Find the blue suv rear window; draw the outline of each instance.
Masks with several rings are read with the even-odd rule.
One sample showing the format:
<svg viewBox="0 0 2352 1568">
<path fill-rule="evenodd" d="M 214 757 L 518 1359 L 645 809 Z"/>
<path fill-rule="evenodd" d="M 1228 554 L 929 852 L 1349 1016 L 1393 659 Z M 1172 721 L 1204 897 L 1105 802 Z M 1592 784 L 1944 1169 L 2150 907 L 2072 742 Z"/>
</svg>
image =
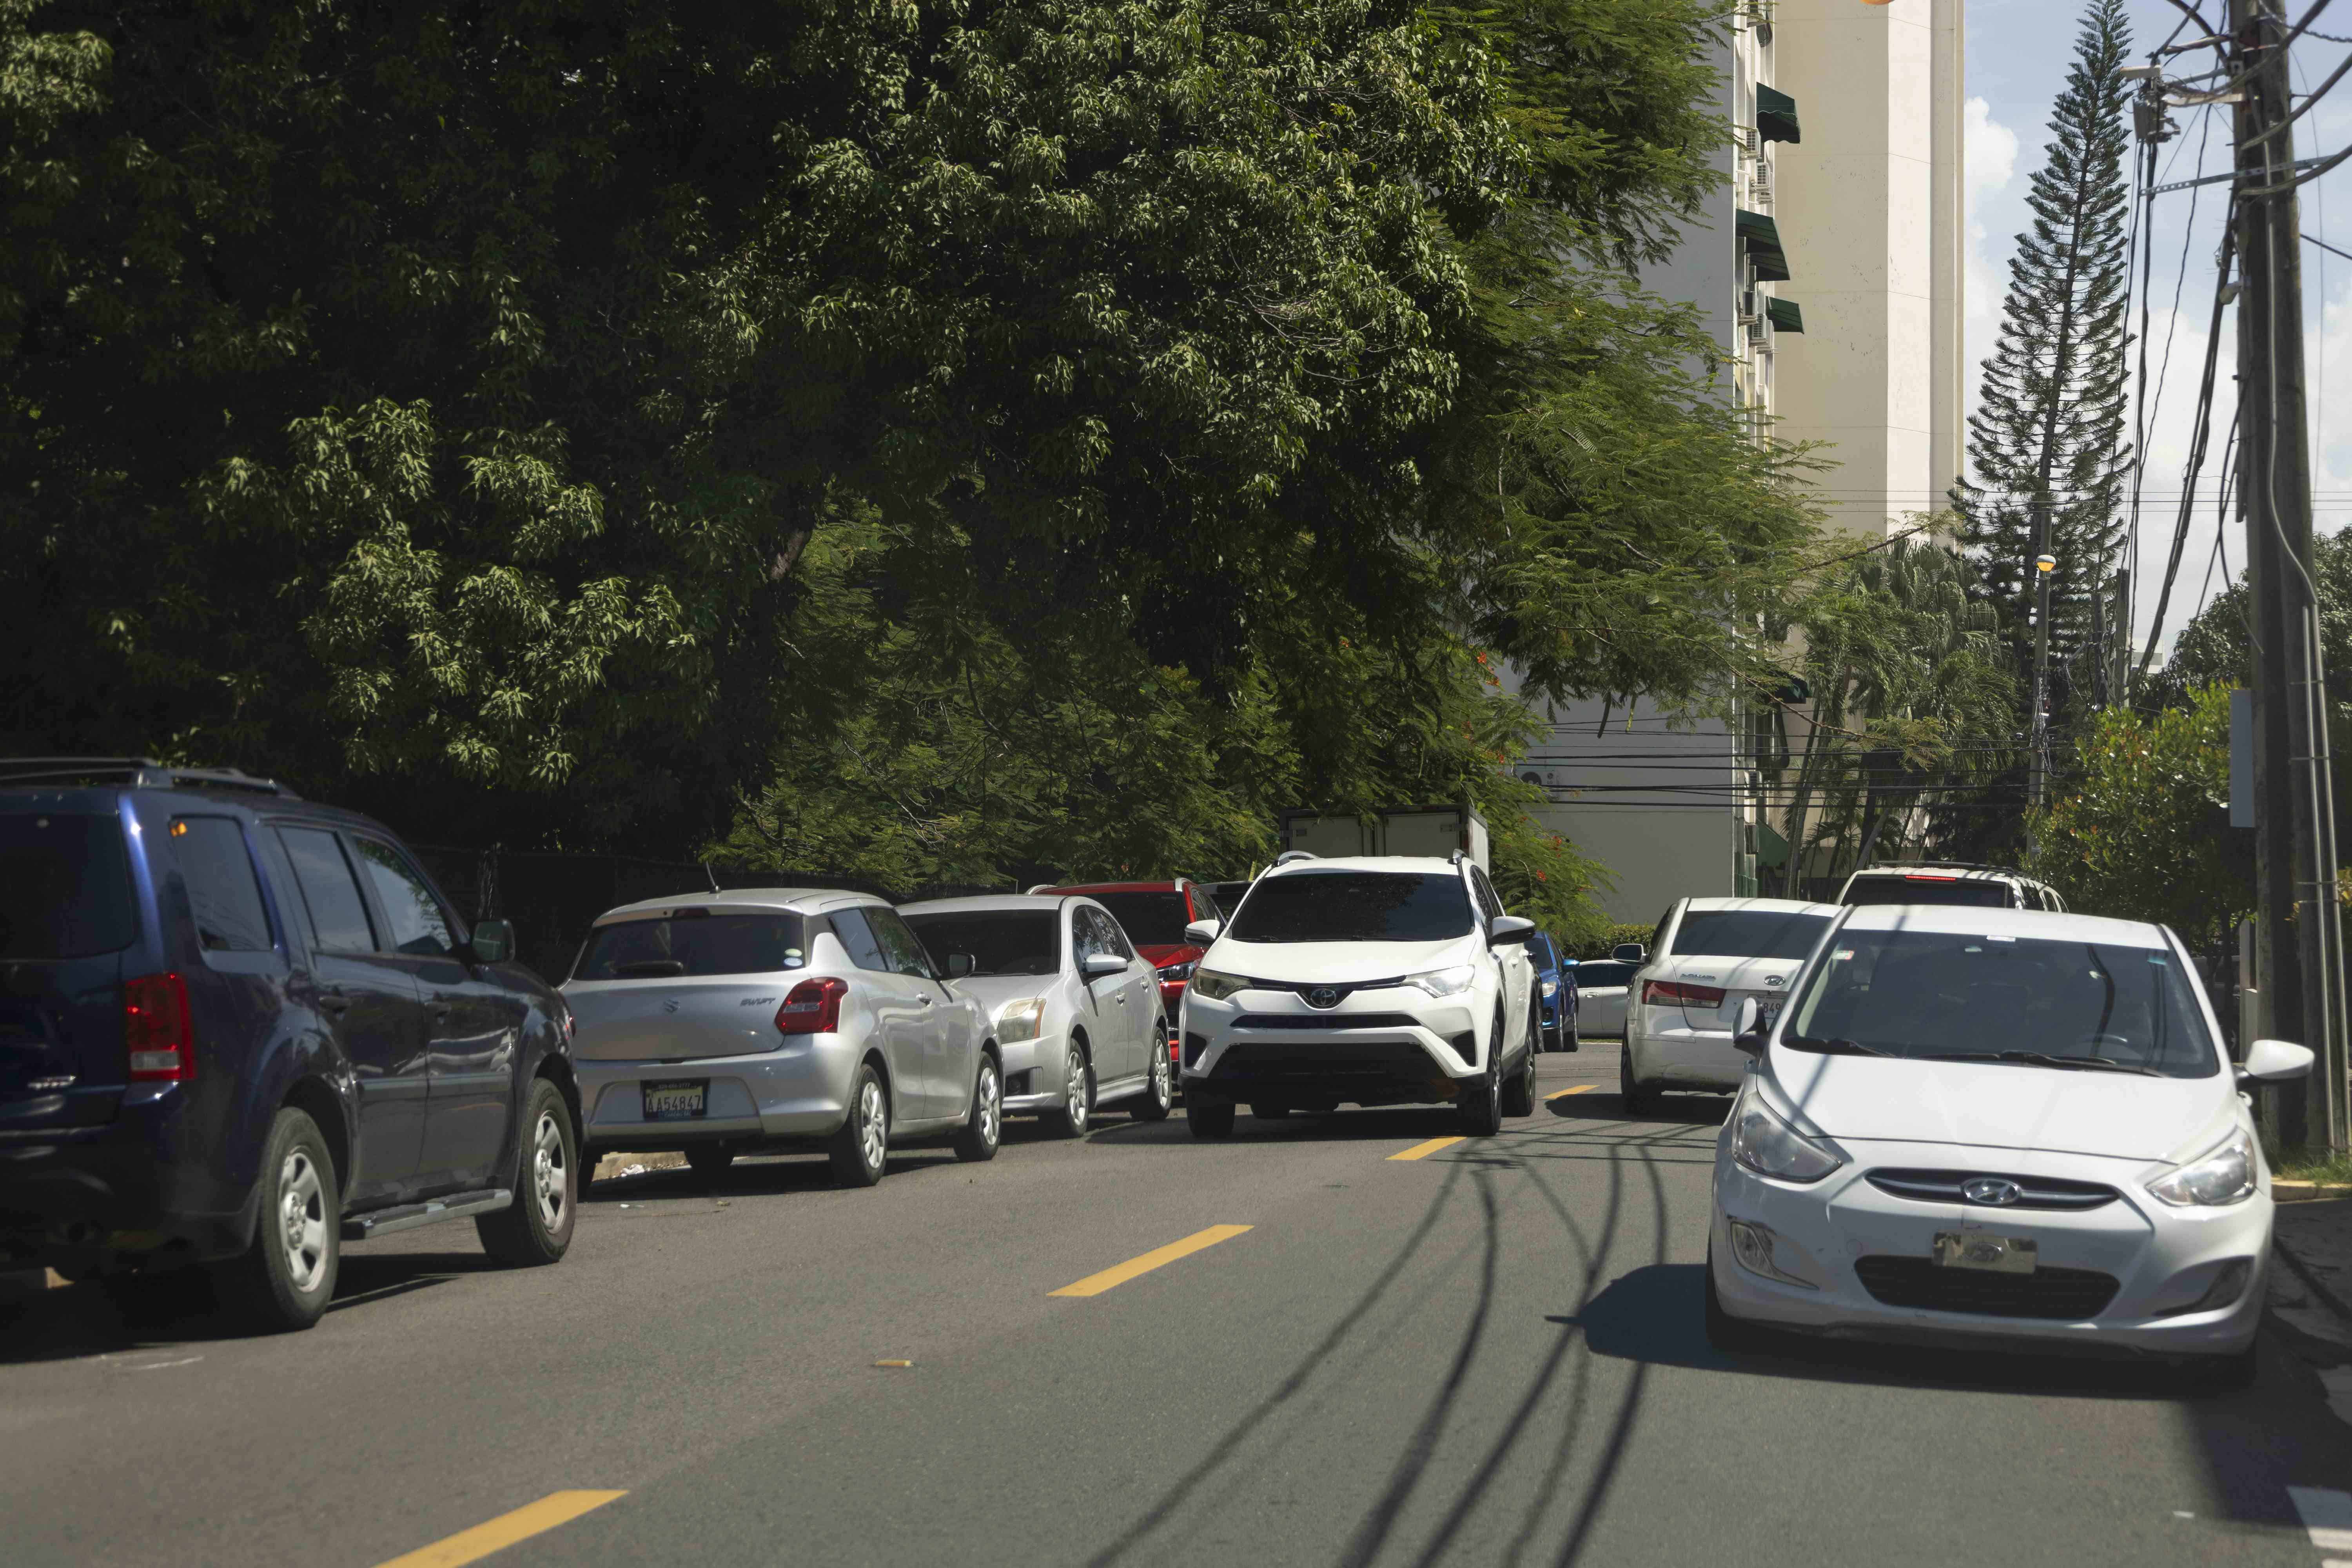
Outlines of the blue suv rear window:
<svg viewBox="0 0 2352 1568">
<path fill-rule="evenodd" d="M 0 959 L 58 960 L 111 952 L 128 947 L 138 934 L 138 921 L 121 819 L 111 815 L 53 813 L 0 813 Z"/>
</svg>

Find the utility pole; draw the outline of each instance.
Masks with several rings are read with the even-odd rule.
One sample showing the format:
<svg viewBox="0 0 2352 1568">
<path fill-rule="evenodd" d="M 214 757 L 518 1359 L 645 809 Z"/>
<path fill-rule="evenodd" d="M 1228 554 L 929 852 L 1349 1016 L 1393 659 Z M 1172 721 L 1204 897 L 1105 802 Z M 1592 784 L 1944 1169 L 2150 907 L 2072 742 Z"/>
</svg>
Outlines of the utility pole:
<svg viewBox="0 0 2352 1568">
<path fill-rule="evenodd" d="M 2285 1086 L 2280 1097 L 2278 1135 L 2284 1144 L 2343 1149 L 2347 1142 L 2344 957 L 2336 901 L 2332 783 L 2316 595 L 2312 568 L 2298 198 L 2294 185 L 2287 21 L 2277 0 L 2230 0 L 2230 79 L 2243 85 L 2235 110 L 2235 222 L 2243 283 L 2238 325 L 2242 431 L 2239 489 L 2247 535 L 2253 659 L 2258 971 L 2266 1008 L 2265 1033 L 2309 1045 L 2317 1059 L 2310 1079 Z"/>
<path fill-rule="evenodd" d="M 2049 759 L 2048 702 L 2050 634 L 2050 583 L 2057 561 L 2049 552 L 2050 519 L 2046 483 L 2036 507 L 2034 575 L 2035 634 L 2032 696 L 2029 803 L 2037 809 L 2046 804 Z"/>
</svg>

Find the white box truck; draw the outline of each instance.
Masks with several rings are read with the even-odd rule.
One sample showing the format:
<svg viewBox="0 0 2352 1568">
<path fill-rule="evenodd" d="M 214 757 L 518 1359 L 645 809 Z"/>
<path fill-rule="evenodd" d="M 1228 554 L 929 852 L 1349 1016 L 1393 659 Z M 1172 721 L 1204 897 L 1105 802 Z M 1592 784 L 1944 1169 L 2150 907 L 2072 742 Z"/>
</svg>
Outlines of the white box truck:
<svg viewBox="0 0 2352 1568">
<path fill-rule="evenodd" d="M 1281 813 L 1281 839 L 1283 850 L 1303 850 L 1319 857 L 1379 856 L 1450 857 L 1458 850 L 1491 874 L 1489 833 L 1482 818 L 1467 805 L 1387 807 L 1369 819 L 1296 809 Z"/>
</svg>

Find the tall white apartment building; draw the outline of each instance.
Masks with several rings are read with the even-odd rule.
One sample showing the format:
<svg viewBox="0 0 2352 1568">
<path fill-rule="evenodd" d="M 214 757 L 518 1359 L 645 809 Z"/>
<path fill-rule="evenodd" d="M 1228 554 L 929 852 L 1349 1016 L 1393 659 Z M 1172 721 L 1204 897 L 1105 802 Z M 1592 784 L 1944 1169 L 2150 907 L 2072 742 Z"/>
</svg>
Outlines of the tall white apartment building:
<svg viewBox="0 0 2352 1568">
<path fill-rule="evenodd" d="M 1725 180 L 1671 260 L 1644 273 L 1647 288 L 1698 305 L 1715 326 L 1729 389 L 1781 439 L 1826 443 L 1830 467 L 1814 482 L 1834 529 L 1877 537 L 1940 505 L 1962 468 L 1963 59 L 1965 0 L 1748 0 L 1716 59 L 1731 136 L 1717 155 Z M 1649 921 L 1676 897 L 1779 891 L 1786 854 L 1777 811 L 1759 810 L 1760 782 L 1744 720 L 1677 726 L 1640 696 L 1557 708 L 1550 734 L 1520 766 L 1551 792 L 1543 821 L 1614 871 L 1618 886 L 1599 900 L 1615 919 Z"/>
</svg>

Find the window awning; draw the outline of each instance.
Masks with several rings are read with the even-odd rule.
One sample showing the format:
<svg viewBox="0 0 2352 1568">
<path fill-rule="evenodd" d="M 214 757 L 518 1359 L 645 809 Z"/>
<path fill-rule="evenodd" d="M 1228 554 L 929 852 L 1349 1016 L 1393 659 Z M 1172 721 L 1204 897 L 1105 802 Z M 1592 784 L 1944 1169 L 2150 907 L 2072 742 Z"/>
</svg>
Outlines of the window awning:
<svg viewBox="0 0 2352 1568">
<path fill-rule="evenodd" d="M 1765 314 L 1773 326 L 1780 331 L 1802 334 L 1805 331 L 1801 308 L 1796 301 L 1785 299 L 1775 298 L 1765 300 Z"/>
<path fill-rule="evenodd" d="M 1790 275 L 1775 222 L 1770 216 L 1738 208 L 1736 217 L 1736 231 L 1740 243 L 1755 264 L 1757 277 L 1759 280 L 1773 281 L 1788 280 Z"/>
<path fill-rule="evenodd" d="M 1793 98 L 1760 83 L 1756 89 L 1757 127 L 1763 141 L 1801 142 L 1796 103 Z"/>
</svg>

